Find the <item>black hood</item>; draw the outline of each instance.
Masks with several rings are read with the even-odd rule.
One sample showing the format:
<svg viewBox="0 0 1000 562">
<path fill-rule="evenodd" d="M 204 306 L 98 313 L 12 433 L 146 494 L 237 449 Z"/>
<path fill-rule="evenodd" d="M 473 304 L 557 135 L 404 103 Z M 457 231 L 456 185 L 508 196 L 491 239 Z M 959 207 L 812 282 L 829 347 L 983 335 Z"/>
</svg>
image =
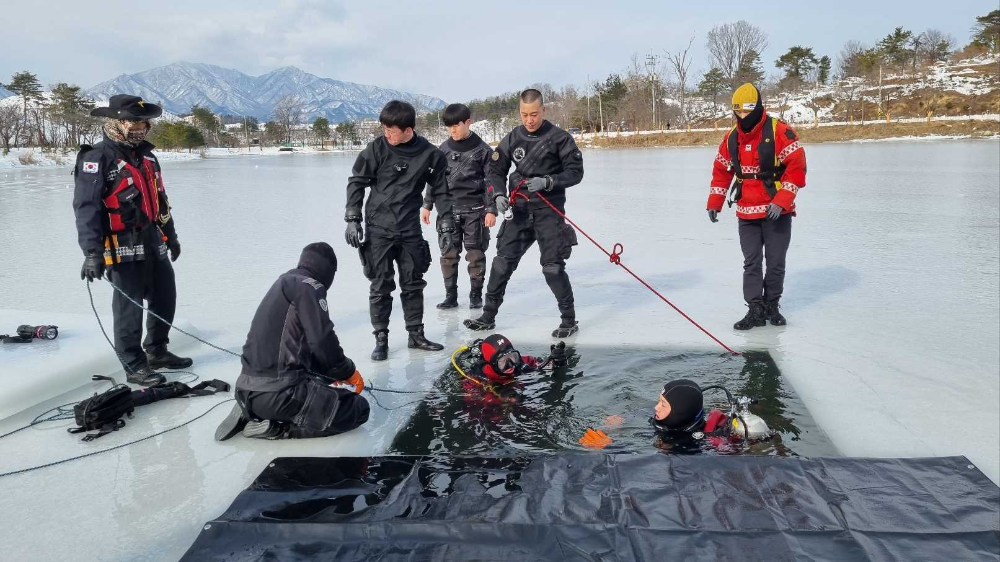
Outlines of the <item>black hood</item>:
<svg viewBox="0 0 1000 562">
<path fill-rule="evenodd" d="M 757 102 L 754 109 L 746 116 L 748 117 L 742 119 L 737 116 L 736 117 L 740 130 L 744 133 L 750 133 L 760 122 L 764 114 L 764 104 L 761 93 L 755 88 L 757 91 Z"/>
<path fill-rule="evenodd" d="M 308 245 L 303 249 L 297 267 L 305 271 L 313 278 L 321 283 L 329 290 L 332 284 L 337 268 L 337 259 L 334 251 L 330 245 L 324 242 L 317 242 Z"/>
<path fill-rule="evenodd" d="M 687 430 L 702 418 L 703 412 L 703 394 L 699 385 L 693 381 L 686 379 L 676 379 L 665 384 L 662 395 L 670 403 L 671 411 L 669 415 L 662 420 L 655 420 L 656 425 L 668 430 Z"/>
</svg>

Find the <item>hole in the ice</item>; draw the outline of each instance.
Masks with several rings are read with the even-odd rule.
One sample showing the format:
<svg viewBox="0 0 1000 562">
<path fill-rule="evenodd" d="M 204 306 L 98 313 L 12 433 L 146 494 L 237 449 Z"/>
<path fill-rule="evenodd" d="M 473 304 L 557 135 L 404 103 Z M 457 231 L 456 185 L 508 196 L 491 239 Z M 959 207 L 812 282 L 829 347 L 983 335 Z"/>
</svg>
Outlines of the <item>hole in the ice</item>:
<svg viewBox="0 0 1000 562">
<path fill-rule="evenodd" d="M 390 453 L 413 455 L 517 455 L 534 452 L 585 451 L 578 441 L 587 428 L 603 429 L 614 441 L 604 452 L 649 452 L 658 450 L 675 454 L 741 454 L 783 456 L 828 456 L 838 454 L 783 377 L 767 351 L 750 351 L 741 356 L 702 351 L 682 351 L 652 348 L 586 346 L 567 349 L 569 365 L 554 372 L 530 373 L 500 391 L 502 399 L 485 395 L 482 388 L 463 379 L 449 364 L 391 445 Z M 692 379 L 703 386 L 723 385 L 734 395 L 752 397 L 758 402 L 750 407 L 751 412 L 761 417 L 772 431 L 772 437 L 746 445 L 712 442 L 709 438 L 678 443 L 661 439 L 649 423 L 655 402 L 665 382 L 678 378 Z M 448 478 L 437 474 L 424 488 L 425 495 L 448 495 L 454 483 Z M 705 395 L 706 412 L 713 407 L 729 412 L 725 394 L 712 390 Z M 509 485 L 499 486 L 490 480 L 482 483 L 488 490 L 507 490 Z M 531 354 L 537 350 L 523 348 L 522 353 Z"/>
</svg>

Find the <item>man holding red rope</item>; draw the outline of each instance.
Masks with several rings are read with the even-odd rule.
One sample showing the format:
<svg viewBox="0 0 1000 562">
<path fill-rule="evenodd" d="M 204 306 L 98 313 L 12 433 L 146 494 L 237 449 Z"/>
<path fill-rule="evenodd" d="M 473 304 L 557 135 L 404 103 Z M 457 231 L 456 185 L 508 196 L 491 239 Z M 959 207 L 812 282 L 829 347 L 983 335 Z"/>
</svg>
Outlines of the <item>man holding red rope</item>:
<svg viewBox="0 0 1000 562">
<path fill-rule="evenodd" d="M 471 330 L 492 330 L 509 281 L 521 258 L 537 239 L 539 245 L 543 275 L 558 304 L 562 323 L 551 333 L 556 338 L 568 337 L 578 332 L 572 287 L 564 266 L 577 240 L 575 231 L 556 210 L 565 213 L 565 190 L 581 182 L 584 173 L 581 153 L 571 135 L 544 119 L 545 109 L 541 92 L 535 89 L 528 89 L 521 92 L 519 108 L 522 124 L 503 139 L 493 153 L 487 175 L 487 200 L 496 202 L 497 211 L 506 215 L 498 234 L 497 255 L 492 262 L 482 316 L 463 322 Z M 512 163 L 516 169 L 509 179 L 513 188 L 508 202 L 507 177 Z M 535 195 L 544 192 L 545 200 Z"/>
</svg>

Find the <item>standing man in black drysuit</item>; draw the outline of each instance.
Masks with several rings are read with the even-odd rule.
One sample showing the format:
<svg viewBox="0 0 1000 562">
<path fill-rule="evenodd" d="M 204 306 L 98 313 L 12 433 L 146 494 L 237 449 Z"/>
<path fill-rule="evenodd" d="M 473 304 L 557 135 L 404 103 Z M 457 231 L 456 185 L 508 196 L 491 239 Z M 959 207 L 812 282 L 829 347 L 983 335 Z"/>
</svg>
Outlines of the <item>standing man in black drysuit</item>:
<svg viewBox="0 0 1000 562">
<path fill-rule="evenodd" d="M 469 309 L 483 308 L 482 293 L 486 273 L 485 254 L 489 244 L 489 229 L 496 224 L 496 209 L 492 200 L 486 202 L 486 175 L 492 150 L 476 133 L 469 129 L 472 124 L 471 111 L 465 104 L 449 104 L 442 113 L 441 118 L 451 137 L 438 147 L 445 154 L 448 166 L 447 180 L 454 207 L 453 211 L 456 230 L 452 246 L 441 245 L 441 255 L 440 264 L 444 280 L 446 295 L 445 300 L 436 306 L 441 309 L 458 307 L 458 266 L 463 245 L 466 251 L 470 281 Z M 434 199 L 429 193 L 425 198 L 420 218 L 426 224 L 430 224 L 430 211 L 433 207 Z"/>
<path fill-rule="evenodd" d="M 542 271 L 546 282 L 556 298 L 562 322 L 551 334 L 562 339 L 578 332 L 572 287 L 564 266 L 577 240 L 573 228 L 535 194 L 540 193 L 561 211 L 565 211 L 566 189 L 581 182 L 584 173 L 581 153 L 570 134 L 544 119 L 545 109 L 541 92 L 535 89 L 526 89 L 520 95 L 519 110 L 522 124 L 505 137 L 492 154 L 488 177 L 487 198 L 494 200 L 497 210 L 502 213 L 511 210 L 499 231 L 496 256 L 492 262 L 483 313 L 478 319 L 466 319 L 465 325 L 472 330 L 492 330 L 509 281 L 521 258 L 537 239 L 540 249 Z M 512 188 L 522 184 L 519 192 L 529 198 L 517 197 L 512 207 L 508 201 L 507 176 L 512 162 L 516 171 L 509 177 Z"/>
<path fill-rule="evenodd" d="M 385 133 L 371 142 L 358 156 L 348 181 L 345 219 L 347 223 L 345 237 L 348 244 L 359 249 L 364 274 L 370 281 L 370 312 L 376 343 L 371 355 L 373 361 L 386 360 L 388 352 L 388 329 L 395 283 L 394 262 L 399 268 L 400 293 L 410 348 L 432 351 L 443 350 L 443 345 L 426 340 L 423 328 L 423 289 L 427 286 L 423 278 L 432 261 L 429 245 L 422 236 L 419 217 L 424 186 L 429 183 L 428 196 L 437 203 L 440 248 L 454 245 L 455 228 L 446 179 L 447 162 L 442 152 L 414 132 L 416 116 L 415 109 L 407 102 L 393 100 L 386 104 L 378 117 Z M 365 189 L 372 190 L 365 202 Z"/>
<path fill-rule="evenodd" d="M 236 383 L 236 404 L 230 414 L 216 430 L 216 441 L 227 440 L 242 430 L 245 437 L 269 439 L 325 437 L 352 430 L 366 422 L 369 415 L 369 404 L 360 394 L 364 387 L 364 382 L 353 361 L 345 356 L 330 318 L 327 296 L 337 270 L 337 258 L 332 248 L 323 241 L 304 247 L 296 268 L 280 276 L 271 286 L 254 315 L 242 354 L 242 369 Z"/>
<path fill-rule="evenodd" d="M 75 214 L 79 245 L 85 256 L 80 279 L 101 279 L 107 267 L 107 279 L 125 294 L 115 291 L 112 302 L 116 350 L 125 368 L 127 382 L 147 386 L 165 383 L 165 378 L 155 369 L 184 369 L 194 364 L 191 359 L 177 356 L 167 350 L 169 325 L 149 315 L 146 322 L 146 339 L 142 340 L 143 310 L 127 298 L 141 303 L 146 299 L 150 311 L 172 323 L 176 306 L 176 287 L 172 261 L 176 261 L 181 252 L 158 161 L 152 150 L 154 146 L 145 139 L 151 127 L 150 120 L 160 116 L 163 109 L 136 96 L 120 94 L 110 97 L 109 106 L 92 109 L 91 115 L 106 118 L 103 128 L 103 139 L 94 146 L 81 145 L 73 173 L 75 180 L 73 206 Z"/>
</svg>

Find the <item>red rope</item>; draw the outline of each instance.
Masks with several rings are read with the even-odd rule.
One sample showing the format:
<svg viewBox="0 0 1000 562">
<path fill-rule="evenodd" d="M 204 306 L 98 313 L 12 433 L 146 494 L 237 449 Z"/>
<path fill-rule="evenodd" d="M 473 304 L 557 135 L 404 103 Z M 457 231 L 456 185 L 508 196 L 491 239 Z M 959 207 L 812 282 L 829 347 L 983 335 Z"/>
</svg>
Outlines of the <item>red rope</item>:
<svg viewBox="0 0 1000 562">
<path fill-rule="evenodd" d="M 737 356 L 742 354 L 732 349 L 717 338 L 685 313 L 639 276 L 621 262 L 621 256 L 624 251 L 623 245 L 619 243 L 614 244 L 612 252 L 608 252 L 603 246 L 592 238 L 589 234 L 557 208 L 545 197 L 540 192 L 534 192 L 540 199 L 561 217 L 569 223 L 599 249 L 608 256 L 610 262 L 621 267 L 640 283 L 657 296 L 692 324 L 729 352 Z M 512 192 L 509 201 L 512 208 L 518 197 L 528 200 L 530 196 L 521 192 L 521 188 L 527 181 L 523 180 L 517 184 Z"/>
</svg>

